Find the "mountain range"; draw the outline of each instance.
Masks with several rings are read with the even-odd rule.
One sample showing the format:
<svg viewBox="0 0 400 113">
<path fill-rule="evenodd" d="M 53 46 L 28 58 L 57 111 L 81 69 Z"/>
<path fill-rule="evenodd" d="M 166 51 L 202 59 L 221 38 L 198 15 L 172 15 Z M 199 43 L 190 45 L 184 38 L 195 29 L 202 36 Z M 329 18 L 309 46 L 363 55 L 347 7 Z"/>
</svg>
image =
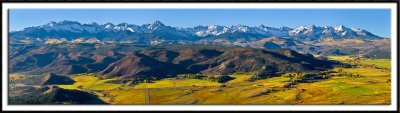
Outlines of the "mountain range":
<svg viewBox="0 0 400 113">
<path fill-rule="evenodd" d="M 228 39 L 230 41 L 244 40 L 245 41 L 252 41 L 267 37 L 275 36 L 278 37 L 289 37 L 304 40 L 315 40 L 328 37 L 333 38 L 361 38 L 370 40 L 383 38 L 375 35 L 368 31 L 360 29 L 350 28 L 343 26 L 322 26 L 322 27 L 313 25 L 307 26 L 301 26 L 297 28 L 282 27 L 278 28 L 270 27 L 264 25 L 254 26 L 252 27 L 244 25 L 221 26 L 221 25 L 198 26 L 186 28 L 167 26 L 160 21 L 156 21 L 150 24 L 137 25 L 125 23 L 116 24 L 108 23 L 101 25 L 96 23 L 82 24 L 76 21 L 69 21 L 65 20 L 58 22 L 53 22 L 40 26 L 24 28 L 23 30 L 10 32 L 10 37 L 17 37 L 24 36 L 34 38 L 64 38 L 67 40 L 71 40 L 79 38 L 95 37 L 100 40 L 104 40 L 121 41 L 125 40 L 134 41 L 142 41 L 147 39 L 147 41 L 160 39 L 169 40 L 174 40 L 193 41 L 217 39 Z M 235 38 L 228 38 L 230 37 L 237 37 Z"/>
<path fill-rule="evenodd" d="M 19 31 L 13 31 L 9 33 L 10 40 L 10 44 L 38 44 L 77 43 L 130 43 L 144 45 L 183 44 L 214 44 L 233 45 L 245 47 L 262 48 L 288 48 L 299 52 L 316 54 L 329 55 L 333 54 L 337 55 L 350 54 L 363 54 L 376 53 L 368 56 L 376 56 L 377 53 L 384 53 L 386 57 L 390 56 L 390 39 L 378 36 L 368 31 L 357 28 L 350 28 L 343 26 L 317 26 L 313 25 L 305 26 L 301 26 L 297 28 L 282 27 L 278 28 L 265 26 L 266 25 L 253 26 L 239 25 L 223 26 L 219 25 L 199 26 L 185 28 L 168 26 L 159 21 L 156 21 L 150 24 L 137 25 L 125 23 L 115 24 L 110 23 L 102 24 L 93 23 L 83 24 L 76 21 L 71 21 L 65 20 L 58 22 L 52 22 L 39 26 L 25 28 Z"/>
</svg>

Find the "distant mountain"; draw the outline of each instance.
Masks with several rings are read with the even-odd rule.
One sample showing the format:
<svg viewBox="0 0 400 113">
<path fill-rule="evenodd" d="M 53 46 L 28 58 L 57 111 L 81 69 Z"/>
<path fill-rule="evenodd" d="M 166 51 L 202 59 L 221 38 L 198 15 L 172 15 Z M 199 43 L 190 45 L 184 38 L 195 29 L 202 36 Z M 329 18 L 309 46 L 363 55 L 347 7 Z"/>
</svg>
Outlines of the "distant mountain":
<svg viewBox="0 0 400 113">
<path fill-rule="evenodd" d="M 360 29 L 348 28 L 344 26 L 336 26 L 338 27 L 327 26 L 319 27 L 314 25 L 306 26 L 301 26 L 295 29 L 287 27 L 275 28 L 262 25 L 252 27 L 244 25 L 220 26 L 221 25 L 198 26 L 187 28 L 173 27 L 164 25 L 161 21 L 156 21 L 150 24 L 136 25 L 125 23 L 116 24 L 108 23 L 101 25 L 96 23 L 82 24 L 76 21 L 66 21 L 52 22 L 41 26 L 29 27 L 19 31 L 10 32 L 9 35 L 12 42 L 19 42 L 24 41 L 31 42 L 44 42 L 48 39 L 54 39 L 52 38 L 68 41 L 74 40 L 80 38 L 88 39 L 91 38 L 96 38 L 101 41 L 132 42 L 139 42 L 149 44 L 153 41 L 159 40 L 168 41 L 192 41 L 215 42 L 215 40 L 225 40 L 231 42 L 241 41 L 245 42 L 258 40 L 262 38 L 274 36 L 279 37 L 288 37 L 303 40 L 315 40 L 326 37 L 335 38 L 359 38 L 371 40 L 376 39 L 381 39 L 381 37 L 375 35 L 365 30 Z"/>
<path fill-rule="evenodd" d="M 293 30 L 289 31 L 289 36 L 301 39 L 315 40 L 317 39 L 330 37 L 329 38 L 341 39 L 339 38 L 358 38 L 372 40 L 377 39 L 381 39 L 381 37 L 375 35 L 365 30 L 352 28 L 348 28 L 344 26 L 343 25 L 334 27 L 330 26 L 328 26 L 318 27 L 314 25 L 312 25 L 305 27 L 306 26 L 301 26 Z"/>
</svg>

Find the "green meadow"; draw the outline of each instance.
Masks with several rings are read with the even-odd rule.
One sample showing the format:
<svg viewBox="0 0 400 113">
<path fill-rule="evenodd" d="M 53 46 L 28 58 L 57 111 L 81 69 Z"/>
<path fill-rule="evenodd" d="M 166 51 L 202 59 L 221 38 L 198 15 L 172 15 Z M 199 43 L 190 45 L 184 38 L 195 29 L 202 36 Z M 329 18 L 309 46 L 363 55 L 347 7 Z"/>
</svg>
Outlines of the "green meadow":
<svg viewBox="0 0 400 113">
<path fill-rule="evenodd" d="M 107 82 L 115 79 L 100 79 L 93 74 L 78 74 L 71 76 L 76 83 L 69 85 L 60 85 L 60 88 L 80 90 L 90 92 L 97 95 L 101 99 L 109 104 L 390 104 L 391 98 L 390 75 L 391 77 L 390 66 L 390 60 L 386 59 L 359 59 L 356 61 L 350 61 L 356 59 L 350 56 L 330 56 L 329 59 L 334 60 L 353 63 L 353 68 L 335 68 L 330 71 L 336 71 L 340 70 L 339 73 L 332 73 L 329 79 L 322 79 L 308 83 L 300 83 L 288 88 L 284 85 L 290 82 L 290 78 L 282 76 L 275 77 L 253 81 L 247 81 L 253 75 L 249 74 L 238 74 L 228 75 L 235 79 L 225 83 L 221 83 L 200 79 L 182 79 L 170 78 L 153 81 L 150 83 L 141 83 L 133 85 L 126 85 Z M 346 75 L 358 75 L 356 76 L 340 76 L 340 72 Z"/>
</svg>

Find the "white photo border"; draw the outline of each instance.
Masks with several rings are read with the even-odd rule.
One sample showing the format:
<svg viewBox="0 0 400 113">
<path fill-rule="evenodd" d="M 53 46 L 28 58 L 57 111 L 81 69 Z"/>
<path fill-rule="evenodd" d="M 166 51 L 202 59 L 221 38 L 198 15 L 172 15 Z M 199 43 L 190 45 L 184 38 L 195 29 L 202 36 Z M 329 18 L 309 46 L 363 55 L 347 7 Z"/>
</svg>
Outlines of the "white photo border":
<svg viewBox="0 0 400 113">
<path fill-rule="evenodd" d="M 398 87 L 397 56 L 398 26 L 397 4 L 395 3 L 2 3 L 2 14 L 2 55 L 2 108 L 6 111 L 33 111 L 37 110 L 54 111 L 75 111 L 79 110 L 90 111 L 102 111 L 106 110 L 111 111 L 129 111 L 133 110 L 140 111 L 220 111 L 262 111 L 266 110 L 271 111 L 350 111 L 394 111 L 398 110 Z M 57 9 L 61 8 L 66 9 L 120 9 L 124 8 L 131 9 L 188 9 L 192 8 L 201 9 L 206 9 L 210 8 L 217 9 L 224 9 L 228 8 L 233 9 L 291 9 L 297 8 L 306 9 L 376 9 L 391 9 L 391 68 L 391 105 L 8 105 L 8 54 L 8 9 L 18 9 L 20 8 L 45 9 Z"/>
</svg>

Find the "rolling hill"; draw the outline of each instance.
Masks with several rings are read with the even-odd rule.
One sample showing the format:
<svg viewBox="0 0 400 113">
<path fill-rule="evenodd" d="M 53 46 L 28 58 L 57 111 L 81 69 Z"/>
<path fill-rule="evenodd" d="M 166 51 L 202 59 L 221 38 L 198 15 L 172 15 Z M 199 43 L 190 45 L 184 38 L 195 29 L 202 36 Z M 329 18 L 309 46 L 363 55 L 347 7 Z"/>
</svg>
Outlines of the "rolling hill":
<svg viewBox="0 0 400 113">
<path fill-rule="evenodd" d="M 148 77 L 164 78 L 168 75 L 174 75 L 190 73 L 201 73 L 205 75 L 214 75 L 229 74 L 243 72 L 258 72 L 263 71 L 274 72 L 294 72 L 322 70 L 331 68 L 336 62 L 315 58 L 310 54 L 302 54 L 289 49 L 261 49 L 232 46 L 204 45 L 171 45 L 161 46 L 141 47 L 127 46 L 124 50 L 114 49 L 125 45 L 117 44 L 111 47 L 109 45 L 83 44 L 59 44 L 57 45 L 44 45 L 33 47 L 21 47 L 22 50 L 15 50 L 10 60 L 10 72 L 16 73 L 17 72 L 38 73 L 51 73 L 65 75 L 81 73 L 97 73 L 109 77 L 117 77 L 122 76 L 129 77 L 150 78 Z M 23 53 L 18 54 L 19 51 L 27 51 Z M 93 46 L 99 46 L 95 49 Z"/>
</svg>

